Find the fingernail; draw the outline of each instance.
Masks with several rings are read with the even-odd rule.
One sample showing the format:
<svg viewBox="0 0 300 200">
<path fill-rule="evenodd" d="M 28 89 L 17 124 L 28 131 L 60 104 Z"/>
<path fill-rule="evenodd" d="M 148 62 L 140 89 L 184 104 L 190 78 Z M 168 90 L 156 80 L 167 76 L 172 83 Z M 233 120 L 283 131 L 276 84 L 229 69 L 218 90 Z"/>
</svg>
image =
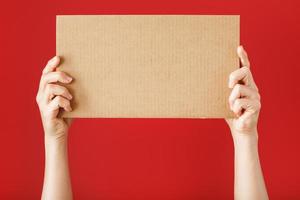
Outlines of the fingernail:
<svg viewBox="0 0 300 200">
<path fill-rule="evenodd" d="M 52 63 L 56 61 L 58 58 L 57 56 L 54 56 L 51 60 Z"/>
<path fill-rule="evenodd" d="M 243 47 L 244 46 L 240 45 L 237 50 L 239 54 L 240 53 L 243 51 Z"/>
<path fill-rule="evenodd" d="M 68 95 L 70 100 L 71 99 L 74 97 L 70 94 Z"/>
<path fill-rule="evenodd" d="M 72 78 L 68 76 L 67 79 L 68 82 L 71 82 L 72 80 Z"/>
<path fill-rule="evenodd" d="M 50 65 L 57 65 L 59 62 L 59 60 L 57 56 L 56 56 L 52 58 L 49 62 Z"/>
</svg>

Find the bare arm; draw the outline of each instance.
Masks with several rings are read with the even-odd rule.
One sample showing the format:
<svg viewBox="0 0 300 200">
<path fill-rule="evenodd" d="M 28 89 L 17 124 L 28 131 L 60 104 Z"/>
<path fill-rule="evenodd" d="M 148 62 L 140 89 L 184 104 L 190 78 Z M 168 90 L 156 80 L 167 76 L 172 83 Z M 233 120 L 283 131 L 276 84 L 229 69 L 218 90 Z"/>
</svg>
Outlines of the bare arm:
<svg viewBox="0 0 300 200">
<path fill-rule="evenodd" d="M 68 131 L 71 121 L 70 119 L 63 119 L 58 117 L 59 110 L 60 108 L 68 112 L 72 111 L 70 104 L 72 97 L 68 90 L 64 87 L 57 84 L 57 82 L 69 84 L 72 80 L 72 78 L 62 72 L 55 71 L 60 61 L 58 57 L 55 57 L 49 61 L 43 72 L 41 79 L 38 93 L 36 99 L 39 106 L 45 134 L 44 136 L 45 140 L 45 166 L 44 183 L 42 195 L 42 200 L 68 200 L 72 199 L 72 192 L 68 164 L 67 142 L 68 138 Z"/>
<path fill-rule="evenodd" d="M 258 140 L 257 123 L 261 105 L 260 102 L 260 96 L 258 92 L 258 89 L 253 79 L 250 69 L 250 63 L 247 54 L 243 48 L 239 46 L 238 51 L 238 55 L 242 63 L 243 67 L 231 73 L 229 80 L 229 87 L 233 89 L 229 98 L 229 104 L 231 109 L 236 115 L 236 117 L 232 119 L 226 119 L 231 131 L 234 143 L 235 155 L 235 175 L 234 196 L 236 200 L 264 200 L 269 199 L 265 185 L 260 163 L 258 151 Z"/>
</svg>

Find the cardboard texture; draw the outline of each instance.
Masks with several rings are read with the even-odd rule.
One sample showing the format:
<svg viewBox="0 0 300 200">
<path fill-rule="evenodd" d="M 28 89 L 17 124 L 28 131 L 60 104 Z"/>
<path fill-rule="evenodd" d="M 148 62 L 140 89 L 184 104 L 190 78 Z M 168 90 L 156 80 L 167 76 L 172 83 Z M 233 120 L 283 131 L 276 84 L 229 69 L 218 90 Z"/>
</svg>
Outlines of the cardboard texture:
<svg viewBox="0 0 300 200">
<path fill-rule="evenodd" d="M 74 79 L 73 83 L 66 86 L 74 96 L 72 103 L 73 111 L 69 113 L 64 112 L 62 117 L 105 118 L 221 118 L 233 116 L 229 109 L 228 98 L 230 91 L 228 87 L 228 77 L 230 73 L 239 67 L 239 61 L 235 51 L 239 43 L 239 16 L 205 15 L 93 15 L 78 16 L 57 16 L 56 45 L 57 54 L 64 60 L 58 69 L 70 74 Z"/>
</svg>

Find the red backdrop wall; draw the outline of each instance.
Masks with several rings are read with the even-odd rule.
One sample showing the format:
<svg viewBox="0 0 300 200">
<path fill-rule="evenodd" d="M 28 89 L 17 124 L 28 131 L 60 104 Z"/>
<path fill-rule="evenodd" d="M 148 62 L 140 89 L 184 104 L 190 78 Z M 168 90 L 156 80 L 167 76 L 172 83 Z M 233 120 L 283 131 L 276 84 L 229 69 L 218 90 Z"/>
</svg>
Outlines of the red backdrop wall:
<svg viewBox="0 0 300 200">
<path fill-rule="evenodd" d="M 262 96 L 262 107 L 259 126 L 261 160 L 266 182 L 271 199 L 300 199 L 300 162 L 299 158 L 300 146 L 299 116 L 300 96 L 299 82 L 300 38 L 300 6 L 297 0 L 248 1 L 226 0 L 159 0 L 146 1 L 136 0 L 113 0 L 107 1 L 83 0 L 62 1 L 58 0 L 1 1 L 0 11 L 1 21 L 0 42 L 1 119 L 0 136 L 0 199 L 39 199 L 42 187 L 44 164 L 43 133 L 38 109 L 34 101 L 41 72 L 47 60 L 55 55 L 55 15 L 60 14 L 241 14 L 241 42 L 247 50 L 251 59 L 253 72 Z M 70 165 L 75 199 L 233 199 L 233 146 L 229 130 L 224 120 L 150 119 L 79 119 L 74 121 L 70 134 Z"/>
</svg>

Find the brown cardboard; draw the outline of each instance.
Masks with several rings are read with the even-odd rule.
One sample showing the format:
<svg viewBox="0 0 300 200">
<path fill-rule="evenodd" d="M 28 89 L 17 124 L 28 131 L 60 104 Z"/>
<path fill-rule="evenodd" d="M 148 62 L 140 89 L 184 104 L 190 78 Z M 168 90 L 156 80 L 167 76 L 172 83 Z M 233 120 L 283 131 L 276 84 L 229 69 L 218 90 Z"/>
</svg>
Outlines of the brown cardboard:
<svg viewBox="0 0 300 200">
<path fill-rule="evenodd" d="M 230 91 L 227 85 L 229 73 L 238 68 L 239 64 L 236 49 L 239 44 L 239 16 L 205 15 L 102 15 L 96 16 L 88 15 L 86 16 L 57 16 L 56 45 L 57 55 L 63 57 L 63 63 L 58 68 L 74 77 L 73 83 L 68 86 L 74 97 L 72 101 L 73 112 L 69 113 L 63 113 L 63 117 L 83 117 L 92 118 L 96 117 L 115 118 L 221 118 L 233 116 L 228 107 L 228 96 Z"/>
</svg>

